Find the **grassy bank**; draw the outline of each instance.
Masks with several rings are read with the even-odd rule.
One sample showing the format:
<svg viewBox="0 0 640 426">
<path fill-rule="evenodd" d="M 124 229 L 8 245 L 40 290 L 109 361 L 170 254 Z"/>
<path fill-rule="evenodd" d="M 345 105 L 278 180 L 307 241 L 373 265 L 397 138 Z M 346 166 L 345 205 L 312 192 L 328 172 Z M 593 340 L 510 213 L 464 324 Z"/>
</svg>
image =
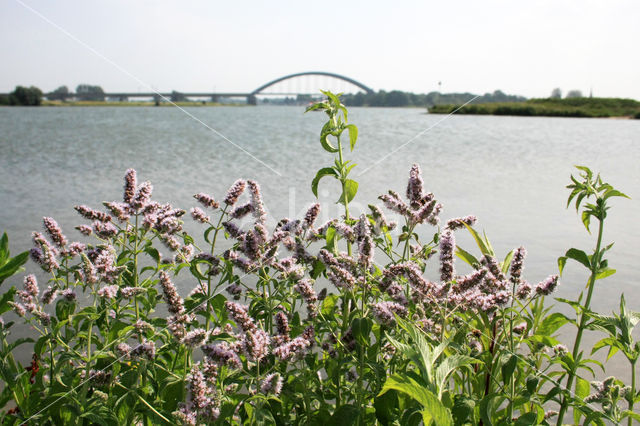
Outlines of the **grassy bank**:
<svg viewBox="0 0 640 426">
<path fill-rule="evenodd" d="M 154 101 L 135 101 L 131 102 L 125 101 L 64 101 L 52 101 L 44 100 L 42 106 L 80 107 L 91 106 L 123 107 L 157 106 Z M 245 105 L 243 104 L 224 104 L 217 102 L 188 102 L 177 102 L 173 103 L 161 102 L 158 106 L 172 106 L 176 105 L 186 107 L 217 106 L 234 106 Z"/>
<path fill-rule="evenodd" d="M 531 99 L 524 102 L 470 104 L 459 110 L 455 114 L 500 115 L 533 116 L 585 117 L 617 117 L 640 118 L 640 102 L 631 99 L 611 98 L 583 98 L 553 99 L 548 98 L 544 99 Z M 429 108 L 429 113 L 447 114 L 456 110 L 461 105 L 437 105 Z"/>
</svg>

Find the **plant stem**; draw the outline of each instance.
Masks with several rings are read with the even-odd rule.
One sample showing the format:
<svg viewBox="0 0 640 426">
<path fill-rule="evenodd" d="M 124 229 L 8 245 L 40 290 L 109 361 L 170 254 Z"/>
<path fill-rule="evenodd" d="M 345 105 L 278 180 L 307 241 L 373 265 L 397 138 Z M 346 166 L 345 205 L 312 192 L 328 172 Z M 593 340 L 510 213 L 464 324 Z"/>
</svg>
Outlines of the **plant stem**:
<svg viewBox="0 0 640 426">
<path fill-rule="evenodd" d="M 513 283 L 512 288 L 511 301 L 511 305 L 509 311 L 509 338 L 510 350 L 511 354 L 515 354 L 514 350 L 513 327 L 513 309 L 515 297 L 516 297 L 515 292 L 516 285 L 517 284 Z M 515 378 L 512 373 L 510 380 L 510 400 L 508 408 L 508 415 L 507 419 L 513 418 L 513 403 L 515 396 Z"/>
<path fill-rule="evenodd" d="M 135 232 L 134 241 L 134 269 L 133 273 L 134 283 L 134 287 L 138 287 L 138 246 L 139 242 L 138 235 L 138 221 L 139 219 L 137 214 L 135 217 L 135 223 L 134 234 Z M 136 322 L 140 321 L 139 320 L 139 307 L 137 297 L 137 293 L 134 297 L 134 301 L 136 318 Z M 142 342 L 142 338 L 141 334 L 138 334 L 138 338 L 140 343 Z"/>
<path fill-rule="evenodd" d="M 604 220 L 599 218 L 599 227 L 596 248 L 592 259 L 591 272 L 588 284 L 588 292 L 585 304 L 580 315 L 580 321 L 572 353 L 574 361 L 576 360 L 579 353 L 580 345 L 588 316 L 586 312 L 590 309 L 590 305 L 597 273 L 600 266 L 600 250 L 603 233 Z M 563 397 L 557 422 L 557 426 L 561 426 L 568 407 L 568 399 L 566 393 Z M 576 372 L 576 366 L 574 365 L 569 372 L 567 380 L 566 390 L 571 391 Z"/>
<path fill-rule="evenodd" d="M 220 216 L 214 232 L 213 241 L 212 239 L 210 254 L 213 256 L 217 238 L 221 225 L 223 219 L 229 206 L 225 204 L 225 206 Z M 209 274 L 207 282 L 207 305 L 206 328 L 207 332 L 210 327 L 210 323 L 209 314 L 211 311 L 211 295 L 212 291 L 211 284 L 211 275 Z"/>
<path fill-rule="evenodd" d="M 488 369 L 487 373 L 485 377 L 485 386 L 483 398 L 490 394 L 491 388 L 491 381 L 492 371 L 494 367 L 493 359 L 495 346 L 495 342 L 497 331 L 497 321 L 493 321 L 493 325 L 491 328 L 491 339 L 489 349 L 490 361 L 487 365 Z M 483 424 L 482 418 L 478 424 L 480 426 L 484 425 Z"/>
<path fill-rule="evenodd" d="M 343 174 L 340 179 L 342 186 L 342 193 L 345 209 L 345 220 L 349 222 L 350 216 L 348 205 L 349 202 L 346 191 L 346 174 Z M 340 136 L 338 134 L 337 139 L 339 154 L 339 159 L 340 167 L 342 168 L 344 167 L 342 146 Z M 350 257 L 352 253 L 351 244 L 347 239 L 347 252 Z"/>
<path fill-rule="evenodd" d="M 358 390 L 358 405 L 360 408 L 360 424 L 365 425 L 365 416 L 366 412 L 365 408 L 365 404 L 363 403 L 364 395 L 363 383 L 364 367 L 365 346 L 361 345 L 360 349 L 359 358 Z M 366 292 L 366 285 L 362 285 L 361 306 L 361 316 L 363 319 L 366 318 L 365 312 Z M 366 268 L 364 268 L 365 277 L 367 274 Z"/>
<path fill-rule="evenodd" d="M 636 388 L 636 381 L 635 366 L 637 359 L 631 362 L 631 397 L 628 402 L 629 406 L 629 412 L 633 412 L 634 403 Z M 628 417 L 628 426 L 632 426 L 633 422 L 632 416 Z"/>
</svg>

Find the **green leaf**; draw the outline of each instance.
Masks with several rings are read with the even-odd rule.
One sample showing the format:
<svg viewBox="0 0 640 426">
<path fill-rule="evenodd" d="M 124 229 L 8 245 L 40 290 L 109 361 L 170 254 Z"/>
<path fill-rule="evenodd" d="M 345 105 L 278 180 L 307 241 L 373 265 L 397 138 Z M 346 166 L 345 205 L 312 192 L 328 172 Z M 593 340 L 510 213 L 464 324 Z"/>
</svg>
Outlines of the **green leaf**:
<svg viewBox="0 0 640 426">
<path fill-rule="evenodd" d="M 559 273 L 560 276 L 562 276 L 563 270 L 566 264 L 567 258 L 568 257 L 559 257 L 557 261 L 558 265 Z"/>
<path fill-rule="evenodd" d="M 311 111 L 312 111 L 326 107 L 326 103 L 322 102 L 318 102 L 306 108 L 305 113 Z"/>
<path fill-rule="evenodd" d="M 517 365 L 518 360 L 516 355 L 511 355 L 507 361 L 501 366 L 503 383 L 506 385 L 510 380 L 514 372 Z"/>
<path fill-rule="evenodd" d="M 607 360 L 617 353 L 619 349 L 624 349 L 622 345 L 616 338 L 612 337 L 607 337 L 602 339 L 594 345 L 591 352 L 592 354 L 604 347 L 608 347 L 609 351 L 607 356 Z"/>
<path fill-rule="evenodd" d="M 335 242 L 336 230 L 333 226 L 329 226 L 326 231 L 325 238 L 326 245 L 328 250 L 332 250 L 335 246 Z"/>
<path fill-rule="evenodd" d="M 570 321 L 563 313 L 555 312 L 543 319 L 542 323 L 540 325 L 536 331 L 536 334 L 547 336 L 551 336 L 561 327 L 565 324 Z"/>
<path fill-rule="evenodd" d="M 29 252 L 25 251 L 10 259 L 0 268 L 0 284 L 7 278 L 15 274 L 19 270 L 21 266 L 27 262 L 29 254 Z"/>
<path fill-rule="evenodd" d="M 485 242 L 481 236 L 470 226 L 468 224 L 464 223 L 464 224 L 467 229 L 471 234 L 475 240 L 482 254 L 487 255 L 492 255 L 493 257 L 493 253 L 490 249 L 485 243 Z"/>
<path fill-rule="evenodd" d="M 345 127 L 347 128 L 349 133 L 350 144 L 351 152 L 354 149 L 358 135 L 358 130 L 356 126 L 352 124 L 350 124 Z"/>
<path fill-rule="evenodd" d="M 14 296 L 16 292 L 16 288 L 12 286 L 9 290 L 4 293 L 0 298 L 0 314 L 2 314 L 12 309 L 12 307 L 9 302 L 11 302 L 14 300 Z"/>
<path fill-rule="evenodd" d="M 6 260 L 10 255 L 8 239 L 6 232 L 5 232 L 0 239 L 0 266 L 5 265 L 3 264 L 7 261 Z"/>
<path fill-rule="evenodd" d="M 321 311 L 321 313 L 325 316 L 331 315 L 333 312 L 336 304 L 338 300 L 339 299 L 337 295 L 333 294 L 328 294 L 330 295 L 327 295 L 322 304 Z"/>
<path fill-rule="evenodd" d="M 440 426 L 453 425 L 453 419 L 450 410 L 446 408 L 433 392 L 422 386 L 409 377 L 396 374 L 387 377 L 380 395 L 392 389 L 403 393 L 419 402 L 423 407 L 422 413 L 424 424 L 429 425 L 431 424 Z"/>
<path fill-rule="evenodd" d="M 353 405 L 343 405 L 338 407 L 331 418 L 329 419 L 328 424 L 332 426 L 353 425 L 358 418 L 359 414 L 359 409 Z"/>
<path fill-rule="evenodd" d="M 515 250 L 511 250 L 505 257 L 505 258 L 502 265 L 502 272 L 506 275 L 509 270 L 509 269 L 514 253 Z"/>
<path fill-rule="evenodd" d="M 367 318 L 354 318 L 351 324 L 353 335 L 359 342 L 364 344 L 368 344 L 372 327 L 372 322 Z"/>
<path fill-rule="evenodd" d="M 144 250 L 150 257 L 154 259 L 156 263 L 159 263 L 160 261 L 160 255 L 158 250 L 152 246 L 146 246 Z"/>
<path fill-rule="evenodd" d="M 374 405 L 377 420 L 384 426 L 391 425 L 397 416 L 395 412 L 398 404 L 397 392 L 392 390 L 375 397 L 373 405 Z"/>
<path fill-rule="evenodd" d="M 328 139 L 328 138 L 331 134 L 331 123 L 327 122 L 323 128 L 321 132 L 320 141 L 323 148 L 327 151 L 331 153 L 334 153 L 339 151 L 338 149 L 334 147 Z"/>
<path fill-rule="evenodd" d="M 601 270 L 597 273 L 595 278 L 596 280 L 603 279 L 612 275 L 616 273 L 616 269 L 606 268 Z"/>
<path fill-rule="evenodd" d="M 609 189 L 604 193 L 603 198 L 605 200 L 611 197 L 621 197 L 625 198 L 630 199 L 627 195 L 617 190 L 613 189 Z"/>
<path fill-rule="evenodd" d="M 590 392 L 590 386 L 588 381 L 576 375 L 576 380 L 575 395 L 577 399 L 582 400 L 588 396 Z M 581 412 L 575 408 L 573 416 L 574 420 L 574 424 L 580 424 Z"/>
<path fill-rule="evenodd" d="M 582 264 L 587 268 L 590 269 L 591 267 L 591 263 L 587 254 L 583 251 L 575 248 L 571 248 L 565 253 L 565 257 L 575 260 Z"/>
<path fill-rule="evenodd" d="M 480 360 L 464 355 L 458 354 L 447 356 L 436 369 L 435 374 L 435 380 L 438 392 L 438 396 L 441 396 L 443 391 L 445 390 L 446 383 L 451 373 L 458 369 L 472 364 L 476 364 L 481 362 Z"/>
<path fill-rule="evenodd" d="M 537 412 L 528 412 L 517 418 L 514 424 L 516 426 L 522 426 L 535 425 L 539 424 L 538 421 L 538 417 Z"/>
<path fill-rule="evenodd" d="M 475 407 L 475 401 L 467 396 L 459 394 L 461 395 L 456 395 L 452 412 L 454 419 L 456 425 L 460 425 L 465 424 L 468 422 L 472 422 L 473 418 L 472 418 Z"/>
<path fill-rule="evenodd" d="M 328 168 L 323 168 L 318 171 L 316 175 L 312 181 L 311 186 L 312 191 L 316 198 L 318 197 L 317 190 L 318 192 L 318 185 L 322 177 L 331 175 L 337 178 L 338 176 L 337 172 L 332 168 L 326 167 Z"/>
<path fill-rule="evenodd" d="M 585 227 L 590 234 L 590 228 L 589 230 L 590 222 L 590 217 L 592 213 L 588 210 L 584 210 L 582 214 L 582 221 Z"/>
<path fill-rule="evenodd" d="M 344 183 L 344 190 L 338 202 L 345 205 L 352 201 L 357 193 L 358 187 L 358 183 L 350 179 L 346 179 Z"/>
<path fill-rule="evenodd" d="M 640 413 L 638 413 L 632 412 L 628 410 L 624 410 L 622 413 L 623 418 L 626 417 L 630 417 L 638 421 L 640 421 Z"/>
<path fill-rule="evenodd" d="M 477 265 L 479 265 L 479 261 L 476 258 L 476 257 L 471 254 L 460 247 L 456 245 L 455 255 L 467 263 L 472 266 Z"/>
<path fill-rule="evenodd" d="M 8 346 L 6 350 L 8 352 L 13 352 L 14 349 L 19 346 L 26 343 L 32 343 L 35 341 L 31 338 L 18 338 L 17 340 L 13 342 L 9 345 Z"/>
</svg>

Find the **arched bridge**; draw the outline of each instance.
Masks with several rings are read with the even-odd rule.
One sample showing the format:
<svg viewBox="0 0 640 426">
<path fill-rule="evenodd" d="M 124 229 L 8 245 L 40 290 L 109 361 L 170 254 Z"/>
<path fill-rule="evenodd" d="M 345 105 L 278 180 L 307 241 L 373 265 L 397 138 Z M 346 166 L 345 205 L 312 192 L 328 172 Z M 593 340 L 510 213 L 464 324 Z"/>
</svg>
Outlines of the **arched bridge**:
<svg viewBox="0 0 640 426">
<path fill-rule="evenodd" d="M 121 92 L 105 93 L 105 97 L 114 98 L 123 100 L 132 97 L 149 97 L 158 99 L 162 97 L 170 99 L 174 96 L 179 95 L 184 98 L 195 97 L 210 97 L 212 101 L 216 101 L 220 98 L 236 97 L 247 98 L 247 103 L 255 105 L 257 102 L 257 96 L 262 94 L 277 95 L 290 95 L 301 94 L 300 92 L 290 91 L 286 91 L 278 93 L 264 93 L 265 90 L 282 82 L 304 76 L 317 76 L 334 78 L 353 85 L 367 93 L 373 93 L 373 90 L 364 84 L 346 76 L 334 73 L 321 71 L 309 71 L 291 74 L 275 79 L 264 84 L 249 93 L 233 92 L 225 93 L 227 92 L 199 92 L 185 93 L 181 92 L 163 93 L 156 93 L 152 92 L 146 93 L 129 93 Z"/>
<path fill-rule="evenodd" d="M 261 86 L 254 90 L 251 94 L 255 96 L 264 90 L 276 84 L 286 80 L 302 76 L 321 76 L 332 77 L 352 84 L 358 87 L 363 90 L 367 93 L 373 93 L 373 90 L 361 83 L 355 80 L 345 76 L 338 74 L 328 72 L 316 71 L 311 71 L 309 72 L 303 72 L 291 74 L 278 78 L 267 83 Z"/>
</svg>

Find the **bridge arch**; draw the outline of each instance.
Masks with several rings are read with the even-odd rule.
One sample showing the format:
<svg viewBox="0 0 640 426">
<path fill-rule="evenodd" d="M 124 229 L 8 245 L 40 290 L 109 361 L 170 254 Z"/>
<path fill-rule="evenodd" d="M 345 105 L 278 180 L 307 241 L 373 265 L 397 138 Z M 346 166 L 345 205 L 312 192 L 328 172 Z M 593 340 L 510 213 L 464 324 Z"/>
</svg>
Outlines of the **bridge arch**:
<svg viewBox="0 0 640 426">
<path fill-rule="evenodd" d="M 339 74 L 327 72 L 317 71 L 310 71 L 308 72 L 303 72 L 291 74 L 278 78 L 267 83 L 259 87 L 250 93 L 250 97 L 254 97 L 262 92 L 263 90 L 280 82 L 286 80 L 301 76 L 313 75 L 326 76 L 331 77 L 345 81 L 354 85 L 365 91 L 367 93 L 373 93 L 374 91 L 367 86 L 357 81 L 345 76 Z"/>
</svg>

